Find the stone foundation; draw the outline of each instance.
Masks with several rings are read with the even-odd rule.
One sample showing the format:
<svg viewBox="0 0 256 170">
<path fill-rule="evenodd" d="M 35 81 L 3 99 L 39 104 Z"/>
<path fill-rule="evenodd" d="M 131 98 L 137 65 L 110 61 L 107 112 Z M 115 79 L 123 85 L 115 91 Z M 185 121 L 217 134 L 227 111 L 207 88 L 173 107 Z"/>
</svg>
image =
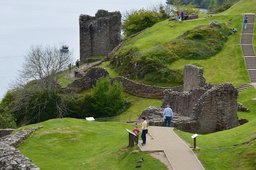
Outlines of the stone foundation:
<svg viewBox="0 0 256 170">
<path fill-rule="evenodd" d="M 0 170 L 41 170 L 37 166 L 32 163 L 30 159 L 21 154 L 19 150 L 14 147 L 16 147 L 22 142 L 32 133 L 38 129 L 42 128 L 40 127 L 35 127 L 27 130 L 23 130 L 19 131 L 12 135 L 8 135 L 4 137 L 0 138 Z"/>
</svg>

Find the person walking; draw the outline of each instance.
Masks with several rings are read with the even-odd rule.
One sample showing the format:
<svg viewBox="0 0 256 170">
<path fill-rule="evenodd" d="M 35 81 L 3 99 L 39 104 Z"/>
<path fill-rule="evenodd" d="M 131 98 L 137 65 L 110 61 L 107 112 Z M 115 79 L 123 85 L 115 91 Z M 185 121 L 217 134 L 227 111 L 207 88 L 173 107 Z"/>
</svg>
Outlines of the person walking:
<svg viewBox="0 0 256 170">
<path fill-rule="evenodd" d="M 244 18 L 244 30 L 246 30 L 248 22 L 248 17 L 246 15 Z"/>
<path fill-rule="evenodd" d="M 164 122 L 164 126 L 166 127 L 170 127 L 171 126 L 171 122 L 173 115 L 173 113 L 172 108 L 171 110 L 169 103 L 166 108 L 165 108 L 163 112 Z"/>
<path fill-rule="evenodd" d="M 185 20 L 184 19 L 184 10 L 182 10 L 181 15 L 181 21 Z"/>
<path fill-rule="evenodd" d="M 145 117 L 142 117 L 142 132 L 141 136 L 143 143 L 142 141 L 142 145 L 145 145 L 146 143 L 146 135 L 148 132 L 148 125 Z"/>
</svg>

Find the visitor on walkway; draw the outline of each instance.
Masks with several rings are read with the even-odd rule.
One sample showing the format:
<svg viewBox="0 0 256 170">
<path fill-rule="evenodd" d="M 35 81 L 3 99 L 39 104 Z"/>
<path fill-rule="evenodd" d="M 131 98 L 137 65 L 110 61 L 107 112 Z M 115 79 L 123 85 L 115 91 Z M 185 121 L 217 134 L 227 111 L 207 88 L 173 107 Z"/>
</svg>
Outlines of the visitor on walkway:
<svg viewBox="0 0 256 170">
<path fill-rule="evenodd" d="M 78 58 L 76 61 L 76 67 L 79 68 L 80 62 Z"/>
<path fill-rule="evenodd" d="M 148 132 L 148 127 L 147 122 L 145 117 L 142 117 L 142 132 L 141 136 L 143 143 L 142 141 L 142 145 L 145 145 L 146 143 L 146 135 Z"/>
<path fill-rule="evenodd" d="M 184 19 L 184 10 L 182 10 L 181 15 L 181 21 L 185 20 Z"/>
<path fill-rule="evenodd" d="M 179 21 L 180 19 L 180 14 L 178 10 L 176 12 L 176 20 Z"/>
<path fill-rule="evenodd" d="M 164 126 L 166 127 L 170 127 L 171 126 L 171 122 L 173 115 L 173 113 L 172 108 L 171 110 L 169 103 L 166 108 L 165 108 L 163 112 L 164 122 Z"/>
<path fill-rule="evenodd" d="M 246 30 L 248 22 L 248 17 L 246 15 L 244 18 L 244 30 Z"/>
</svg>

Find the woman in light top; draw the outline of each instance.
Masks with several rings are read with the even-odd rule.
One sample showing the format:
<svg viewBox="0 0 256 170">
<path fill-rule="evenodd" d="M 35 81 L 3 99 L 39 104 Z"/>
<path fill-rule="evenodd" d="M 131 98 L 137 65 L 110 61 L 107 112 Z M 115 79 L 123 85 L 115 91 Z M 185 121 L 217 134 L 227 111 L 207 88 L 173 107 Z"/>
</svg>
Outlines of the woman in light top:
<svg viewBox="0 0 256 170">
<path fill-rule="evenodd" d="M 146 135 L 148 132 L 148 125 L 145 117 L 142 117 L 142 132 L 141 137 L 143 142 L 142 145 L 145 145 L 146 143 Z"/>
</svg>

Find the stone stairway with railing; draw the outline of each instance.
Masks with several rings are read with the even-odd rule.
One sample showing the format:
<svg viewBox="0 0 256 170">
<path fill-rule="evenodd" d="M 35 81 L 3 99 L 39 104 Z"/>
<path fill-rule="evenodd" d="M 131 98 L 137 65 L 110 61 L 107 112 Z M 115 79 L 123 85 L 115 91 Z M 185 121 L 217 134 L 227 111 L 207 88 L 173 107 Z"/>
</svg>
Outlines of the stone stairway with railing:
<svg viewBox="0 0 256 170">
<path fill-rule="evenodd" d="M 243 30 L 241 38 L 241 46 L 243 53 L 243 54 L 245 61 L 246 66 L 249 74 L 250 80 L 250 81 L 254 86 L 256 83 L 256 56 L 255 56 L 253 43 L 254 23 L 255 14 L 245 14 L 246 17 L 247 15 L 248 21 L 247 28 L 244 30 Z"/>
</svg>

